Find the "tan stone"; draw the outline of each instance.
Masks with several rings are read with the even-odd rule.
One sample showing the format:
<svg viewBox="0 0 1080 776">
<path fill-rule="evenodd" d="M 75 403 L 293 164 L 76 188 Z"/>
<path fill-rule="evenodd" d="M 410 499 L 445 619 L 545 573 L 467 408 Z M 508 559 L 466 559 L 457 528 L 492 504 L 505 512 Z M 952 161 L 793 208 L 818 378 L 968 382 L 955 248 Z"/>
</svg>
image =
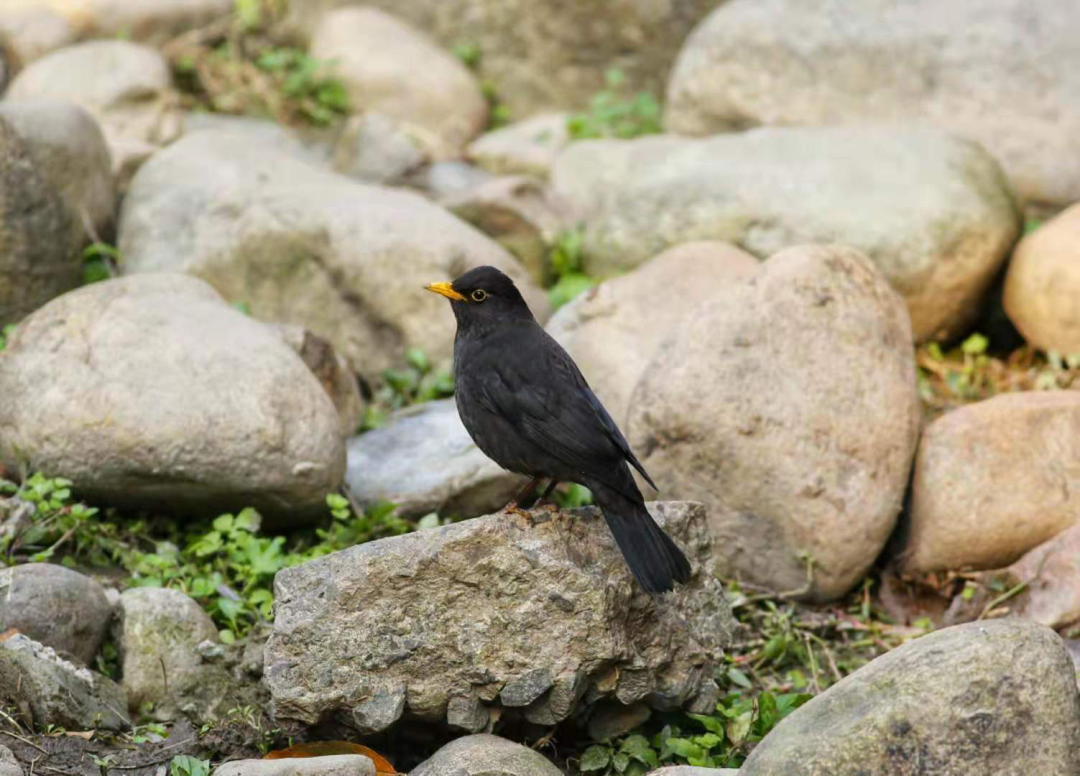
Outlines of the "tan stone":
<svg viewBox="0 0 1080 776">
<path fill-rule="evenodd" d="M 943 570 L 1001 568 L 1074 524 L 1080 519 L 1080 391 L 1009 393 L 957 409 L 934 421 L 924 431 L 917 455 L 910 511 L 910 534 L 902 556 L 902 568 L 910 574 Z"/>
<path fill-rule="evenodd" d="M 546 329 L 573 357 L 591 386 L 620 427 L 625 429 L 629 414 L 631 394 L 663 342 L 688 323 L 697 306 L 759 271 L 761 264 L 755 257 L 727 243 L 701 241 L 681 244 L 664 251 L 629 274 L 606 281 L 579 296 L 555 312 Z"/>
<path fill-rule="evenodd" d="M 1043 350 L 1054 350 L 1067 355 L 1080 354 L 1080 203 L 1066 210 L 1025 237 L 1017 246 L 1010 262 L 1005 284 L 1003 301 L 1007 314 L 1028 342 Z"/>
<path fill-rule="evenodd" d="M 658 350 L 632 396 L 626 436 L 665 497 L 699 500 L 707 506 L 720 571 L 777 591 L 796 591 L 818 600 L 842 596 L 870 567 L 895 525 L 907 483 L 920 421 L 909 321 L 903 302 L 865 256 L 844 246 L 798 246 L 769 257 L 755 277 L 716 292 L 709 301 L 696 306 Z"/>
<path fill-rule="evenodd" d="M 570 141 L 567 126 L 569 113 L 552 113 L 539 115 L 484 134 L 471 143 L 467 150 L 468 157 L 479 166 L 497 175 L 524 174 L 547 178 L 558 155 Z"/>
<path fill-rule="evenodd" d="M 1017 583 L 1026 583 L 1026 587 L 1008 605 L 1012 616 L 1034 621 L 1053 628 L 1059 628 L 1080 620 L 1080 525 L 1074 525 L 1030 551 L 1005 571 Z"/>
<path fill-rule="evenodd" d="M 460 155 L 465 144 L 481 131 L 487 118 L 487 104 L 474 77 L 459 60 L 440 48 L 426 36 L 393 17 L 373 8 L 345 8 L 328 13 L 314 31 L 310 47 L 312 57 L 332 63 L 332 72 L 343 83 L 351 98 L 353 111 L 375 111 L 425 131 L 420 138 L 437 159 Z"/>
</svg>

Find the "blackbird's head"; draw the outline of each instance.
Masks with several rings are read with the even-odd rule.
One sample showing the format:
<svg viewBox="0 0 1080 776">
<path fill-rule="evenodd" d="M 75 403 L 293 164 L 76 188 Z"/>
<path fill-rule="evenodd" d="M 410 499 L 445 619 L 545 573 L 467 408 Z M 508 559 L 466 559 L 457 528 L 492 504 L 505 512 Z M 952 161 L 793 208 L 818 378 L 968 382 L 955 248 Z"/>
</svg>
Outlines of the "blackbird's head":
<svg viewBox="0 0 1080 776">
<path fill-rule="evenodd" d="M 426 289 L 448 298 L 460 328 L 476 325 L 495 324 L 532 319 L 532 315 L 525 301 L 511 279 L 501 271 L 491 266 L 479 266 L 468 271 L 451 282 L 440 282 L 427 285 Z"/>
</svg>

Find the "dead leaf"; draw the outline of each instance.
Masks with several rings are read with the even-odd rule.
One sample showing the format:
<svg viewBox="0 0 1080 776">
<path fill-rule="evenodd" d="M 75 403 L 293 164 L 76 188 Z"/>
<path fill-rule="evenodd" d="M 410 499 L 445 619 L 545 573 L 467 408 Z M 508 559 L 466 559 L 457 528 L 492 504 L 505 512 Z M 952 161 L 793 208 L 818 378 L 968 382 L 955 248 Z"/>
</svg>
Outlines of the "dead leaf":
<svg viewBox="0 0 1080 776">
<path fill-rule="evenodd" d="M 380 776 L 397 776 L 398 773 L 389 761 L 373 750 L 362 745 L 344 741 L 322 741 L 296 745 L 286 749 L 270 751 L 263 759 L 305 758 L 351 754 L 358 754 L 366 756 L 372 760 L 376 768 L 376 773 Z"/>
<path fill-rule="evenodd" d="M 20 631 L 16 628 L 11 628 L 1 634 L 0 635 L 0 644 L 16 635 L 20 634 Z"/>
</svg>

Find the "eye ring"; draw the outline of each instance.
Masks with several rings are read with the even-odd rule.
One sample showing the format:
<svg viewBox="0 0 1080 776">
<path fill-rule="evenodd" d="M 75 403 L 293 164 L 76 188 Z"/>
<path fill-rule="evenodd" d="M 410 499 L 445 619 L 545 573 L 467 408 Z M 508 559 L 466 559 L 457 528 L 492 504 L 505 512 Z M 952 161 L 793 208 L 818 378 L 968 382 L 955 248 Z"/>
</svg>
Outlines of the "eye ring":
<svg viewBox="0 0 1080 776">
<path fill-rule="evenodd" d="M 482 302 L 486 299 L 488 295 L 485 291 L 481 289 L 476 289 L 471 294 L 471 299 L 475 302 Z"/>
</svg>

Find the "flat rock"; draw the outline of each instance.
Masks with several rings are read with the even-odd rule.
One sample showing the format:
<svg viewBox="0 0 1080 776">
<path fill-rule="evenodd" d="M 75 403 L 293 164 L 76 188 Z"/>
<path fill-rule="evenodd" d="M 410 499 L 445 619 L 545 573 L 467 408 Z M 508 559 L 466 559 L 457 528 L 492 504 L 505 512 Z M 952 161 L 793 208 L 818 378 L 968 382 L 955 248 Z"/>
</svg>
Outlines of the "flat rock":
<svg viewBox="0 0 1080 776">
<path fill-rule="evenodd" d="M 666 766 L 649 772 L 649 776 L 737 776 L 740 770 L 726 768 L 718 769 L 689 766 Z"/>
<path fill-rule="evenodd" d="M 909 321 L 902 301 L 868 259 L 854 249 L 838 246 L 803 246 L 786 250 L 766 260 L 757 276 L 714 293 L 711 300 L 692 309 L 685 321 L 658 350 L 631 397 L 627 437 L 663 494 L 706 503 L 720 571 L 776 591 L 797 591 L 818 601 L 840 596 L 861 579 L 893 530 L 905 491 L 920 424 Z"/>
<path fill-rule="evenodd" d="M 31 146 L 11 124 L 0 115 L 0 321 L 15 322 L 52 298 L 76 286 L 82 275 L 81 261 L 75 248 L 81 243 L 82 229 L 60 192 L 46 174 Z"/>
<path fill-rule="evenodd" d="M 131 709 L 159 721 L 172 721 L 184 713 L 200 723 L 214 719 L 236 704 L 236 693 L 227 671 L 219 665 L 205 662 L 197 648 L 202 642 L 218 642 L 217 628 L 197 603 L 179 590 L 149 587 L 128 589 L 120 597 L 114 634 L 121 660 L 122 682 Z"/>
<path fill-rule="evenodd" d="M 374 111 L 422 130 L 424 143 L 434 157 L 449 158 L 459 156 L 464 146 L 481 131 L 487 118 L 488 107 L 475 76 L 455 57 L 441 48 L 424 34 L 398 19 L 375 8 L 347 7 L 328 12 L 315 28 L 311 38 L 310 53 L 316 59 L 333 63 L 333 74 L 348 91 L 354 111 Z"/>
<path fill-rule="evenodd" d="M 0 702 L 17 711 L 26 723 L 41 726 L 54 725 L 73 730 L 99 729 L 116 731 L 125 729 L 131 724 L 127 717 L 127 700 L 121 687 L 109 679 L 88 669 L 69 662 L 58 656 L 55 651 L 20 633 L 0 642 Z"/>
<path fill-rule="evenodd" d="M 0 634 L 12 628 L 39 642 L 90 666 L 107 632 L 112 615 L 112 608 L 101 585 L 92 579 L 63 566 L 46 563 L 29 563 L 0 570 Z"/>
<path fill-rule="evenodd" d="M 650 511 L 691 557 L 695 572 L 690 583 L 663 597 L 651 597 L 636 586 L 597 509 L 563 511 L 560 516 L 536 511 L 532 528 L 520 517 L 498 514 L 365 544 L 280 572 L 275 579 L 276 613 L 274 631 L 267 645 L 265 677 L 279 722 L 308 724 L 333 719 L 364 734 L 388 729 L 402 714 L 474 733 L 485 728 L 492 708 L 547 726 L 566 718 L 581 704 L 606 699 L 670 709 L 685 705 L 702 711 L 716 702 L 711 669 L 731 635 L 732 620 L 719 583 L 711 574 L 711 542 L 702 505 L 678 502 L 650 504 Z"/>
<path fill-rule="evenodd" d="M 1018 244 L 1009 263 L 1004 289 L 1003 302 L 1009 318 L 1029 343 L 1042 350 L 1053 350 L 1065 355 L 1080 354 L 1080 203 L 1069 208 L 1028 235 Z"/>
<path fill-rule="evenodd" d="M 109 234 L 114 226 L 116 199 L 115 187 L 111 172 L 111 158 L 107 142 L 97 121 L 84 109 L 70 102 L 32 101 L 22 102 L 0 102 L 0 115 L 26 141 L 37 168 L 51 185 L 57 189 L 74 218 L 79 231 L 74 240 L 78 249 L 92 240 L 88 232 L 91 228 L 100 236 Z"/>
<path fill-rule="evenodd" d="M 1080 160 L 1074 140 L 1080 133 L 1080 54 L 1073 32 L 1080 27 L 1080 6 L 1071 0 L 1052 0 L 1035 4 L 1020 0 L 993 0 L 977 3 L 941 3 L 934 0 L 810 0 L 793 4 L 785 0 L 736 0 L 722 3 L 687 39 L 668 84 L 664 125 L 673 133 L 703 135 L 763 125 L 791 126 L 896 121 L 930 124 L 978 141 L 999 159 L 1024 198 L 1067 205 L 1080 199 Z"/>
<path fill-rule="evenodd" d="M 571 114 L 563 112 L 538 115 L 485 133 L 471 143 L 467 149 L 467 157 L 482 168 L 496 175 L 530 175 L 544 179 L 548 178 L 558 155 L 569 143 L 568 122 Z"/>
<path fill-rule="evenodd" d="M 383 369 L 399 364 L 407 348 L 420 347 L 436 363 L 449 363 L 455 327 L 446 300 L 423 290 L 425 283 L 453 278 L 475 265 L 492 264 L 512 276 L 539 320 L 547 320 L 550 308 L 543 290 L 529 281 L 522 266 L 496 243 L 418 194 L 361 184 L 317 168 L 252 140 L 227 133 L 206 131 L 187 136 L 156 155 L 136 176 L 121 212 L 119 242 L 126 273 L 182 271 L 204 278 L 231 302 L 244 302 L 256 318 L 299 324 L 331 343 L 357 373 L 378 381 Z"/>
<path fill-rule="evenodd" d="M 110 147 L 114 171 L 122 187 L 138 165 L 156 148 L 175 139 L 181 132 L 181 121 L 171 96 L 172 81 L 168 66 L 161 54 L 150 47 L 122 40 L 96 40 L 69 46 L 49 54 L 25 67 L 12 82 L 5 95 L 6 101 L 49 100 L 75 103 L 89 111 L 100 124 Z"/>
<path fill-rule="evenodd" d="M 420 516 L 431 512 L 468 518 L 496 511 L 510 501 L 526 480 L 499 467 L 478 449 L 461 422 L 453 398 L 419 404 L 393 413 L 382 426 L 355 437 L 348 444 L 348 461 L 346 480 L 354 497 L 365 507 L 388 501 L 397 505 L 399 513 L 406 516 Z"/>
<path fill-rule="evenodd" d="M 586 268 L 593 274 L 607 275 L 633 268 L 673 244 L 696 240 L 725 240 L 763 259 L 784 248 L 803 243 L 844 243 L 867 254 L 906 300 L 917 341 L 958 334 L 976 313 L 979 301 L 1019 234 L 1019 215 L 1001 168 L 981 147 L 927 128 L 905 127 L 769 128 L 701 139 L 661 135 L 633 140 L 584 141 L 572 144 L 557 160 L 552 177 L 555 190 L 585 225 Z"/>
<path fill-rule="evenodd" d="M 786 717 L 753 751 L 739 771 L 740 776 L 855 776 L 859 774 L 934 773 L 943 776 L 1057 774 L 1080 773 L 1080 704 L 1072 661 L 1061 639 L 1049 628 L 1018 620 L 990 620 L 946 628 L 902 645 L 848 676 Z"/>
<path fill-rule="evenodd" d="M 758 272 L 762 265 L 755 257 L 729 244 L 714 242 L 691 242 L 670 248 L 626 275 L 607 280 L 563 306 L 551 317 L 546 329 L 571 355 L 606 408 L 621 428 L 625 428 L 629 416 L 631 394 L 662 344 L 686 322 L 698 305 Z"/>
<path fill-rule="evenodd" d="M 1080 393 L 1073 391 L 1040 391 L 1001 395 L 954 410 L 932 422 L 923 432 L 916 459 L 907 543 L 901 554 L 902 569 L 913 574 L 945 570 L 1001 568 L 1020 558 L 1025 553 L 1077 523 L 1080 508 L 1074 495 L 1080 493 Z"/>
<path fill-rule="evenodd" d="M 23 321 L 9 339 L 0 362 L 0 429 L 0 458 L 15 469 L 28 460 L 37 468 L 72 480 L 80 494 L 113 504 L 219 513 L 254 505 L 267 517 L 291 523 L 325 511 L 325 495 L 339 486 L 346 462 L 338 412 L 315 376 L 274 331 L 228 306 L 214 290 L 194 277 L 162 272 L 95 283 L 58 298 Z"/>
<path fill-rule="evenodd" d="M 287 758 L 268 760 L 236 760 L 222 764 L 213 771 L 213 776 L 375 776 L 376 770 L 371 759 L 362 755 L 331 755 L 305 758 Z"/>
<path fill-rule="evenodd" d="M 527 747 L 500 737 L 488 734 L 477 734 L 459 738 L 442 747 L 430 758 L 412 770 L 408 776 L 560 776 L 562 772 L 541 754 Z"/>
</svg>

